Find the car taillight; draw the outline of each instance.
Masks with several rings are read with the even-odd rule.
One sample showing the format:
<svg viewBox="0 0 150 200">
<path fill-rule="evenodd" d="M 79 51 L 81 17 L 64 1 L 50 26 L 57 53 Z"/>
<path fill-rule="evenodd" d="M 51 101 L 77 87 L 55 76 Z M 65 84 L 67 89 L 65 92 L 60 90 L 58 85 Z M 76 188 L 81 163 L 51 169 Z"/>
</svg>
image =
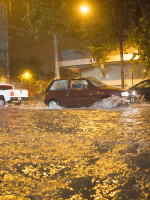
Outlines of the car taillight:
<svg viewBox="0 0 150 200">
<path fill-rule="evenodd" d="M 10 96 L 14 96 L 14 91 L 11 91 L 10 94 Z"/>
</svg>

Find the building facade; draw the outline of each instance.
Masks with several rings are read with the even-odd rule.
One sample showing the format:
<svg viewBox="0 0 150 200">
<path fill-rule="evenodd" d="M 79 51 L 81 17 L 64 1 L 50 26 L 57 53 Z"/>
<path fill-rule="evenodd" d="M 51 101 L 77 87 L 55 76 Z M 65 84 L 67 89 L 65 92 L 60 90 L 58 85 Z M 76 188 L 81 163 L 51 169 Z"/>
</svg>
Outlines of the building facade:
<svg viewBox="0 0 150 200">
<path fill-rule="evenodd" d="M 0 82 L 6 82 L 8 80 L 9 74 L 9 70 L 8 53 L 8 34 L 7 17 L 7 7 L 4 3 L 0 3 Z"/>
<path fill-rule="evenodd" d="M 61 60 L 59 63 L 59 67 L 66 70 L 70 70 L 70 69 L 74 70 L 74 73 L 76 73 L 76 77 L 93 77 L 98 79 L 102 81 L 108 85 L 114 86 L 121 87 L 121 63 L 119 50 L 111 52 L 107 57 L 107 59 L 105 63 L 101 66 L 97 67 L 95 64 L 95 60 L 93 59 L 88 58 L 88 56 L 82 55 L 75 49 L 71 49 L 73 50 L 66 50 L 62 52 Z M 143 72 L 144 68 L 143 67 L 138 61 L 138 57 L 135 58 L 136 66 L 137 64 L 136 70 L 133 71 L 133 65 L 130 60 L 132 58 L 133 54 L 136 50 L 137 49 L 130 48 L 124 55 L 124 80 L 125 88 L 131 87 L 133 85 L 137 83 L 143 79 Z M 150 78 L 150 72 L 147 76 L 147 78 Z"/>
</svg>

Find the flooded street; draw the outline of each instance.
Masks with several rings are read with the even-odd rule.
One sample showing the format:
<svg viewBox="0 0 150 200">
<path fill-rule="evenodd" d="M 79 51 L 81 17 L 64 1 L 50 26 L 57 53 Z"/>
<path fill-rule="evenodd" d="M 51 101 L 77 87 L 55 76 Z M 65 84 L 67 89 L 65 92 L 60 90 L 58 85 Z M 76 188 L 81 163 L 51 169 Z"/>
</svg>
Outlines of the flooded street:
<svg viewBox="0 0 150 200">
<path fill-rule="evenodd" d="M 85 199 L 92 200 L 96 199 L 105 200 L 109 199 L 138 200 L 146 200 L 150 199 L 150 104 L 124 106 L 113 109 L 89 109 L 50 109 L 40 102 L 38 105 L 34 104 L 18 106 L 6 106 L 0 109 L 0 199 L 5 200 L 9 199 L 14 200 L 22 200 L 26 199 L 30 200 L 68 199 L 72 200 Z"/>
</svg>

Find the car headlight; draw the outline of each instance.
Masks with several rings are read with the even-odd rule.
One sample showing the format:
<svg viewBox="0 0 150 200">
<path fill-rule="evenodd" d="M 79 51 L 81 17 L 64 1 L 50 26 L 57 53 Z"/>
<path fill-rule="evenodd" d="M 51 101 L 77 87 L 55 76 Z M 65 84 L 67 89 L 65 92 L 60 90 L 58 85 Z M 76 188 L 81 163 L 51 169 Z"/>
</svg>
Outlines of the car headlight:
<svg viewBox="0 0 150 200">
<path fill-rule="evenodd" d="M 136 96 L 134 95 L 136 95 L 136 91 L 132 91 L 132 95 Z"/>
<path fill-rule="evenodd" d="M 129 96 L 129 92 L 121 92 L 121 96 L 125 96 L 125 97 Z"/>
</svg>

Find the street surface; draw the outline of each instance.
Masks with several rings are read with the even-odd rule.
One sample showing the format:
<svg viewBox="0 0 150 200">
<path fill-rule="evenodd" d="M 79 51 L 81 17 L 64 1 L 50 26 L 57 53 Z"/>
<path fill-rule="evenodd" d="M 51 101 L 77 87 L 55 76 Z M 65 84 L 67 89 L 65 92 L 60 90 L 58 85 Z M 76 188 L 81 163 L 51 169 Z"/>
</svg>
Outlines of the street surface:
<svg viewBox="0 0 150 200">
<path fill-rule="evenodd" d="M 141 104 L 120 107 L 113 109 L 86 109 L 57 109 L 51 110 L 42 103 L 32 103 L 19 106 L 6 106 L 0 108 L 0 199 L 5 200 L 27 200 L 76 199 L 85 199 L 92 200 L 96 199 L 105 200 L 109 199 L 138 200 L 146 200 L 150 199 L 150 104 Z"/>
</svg>

